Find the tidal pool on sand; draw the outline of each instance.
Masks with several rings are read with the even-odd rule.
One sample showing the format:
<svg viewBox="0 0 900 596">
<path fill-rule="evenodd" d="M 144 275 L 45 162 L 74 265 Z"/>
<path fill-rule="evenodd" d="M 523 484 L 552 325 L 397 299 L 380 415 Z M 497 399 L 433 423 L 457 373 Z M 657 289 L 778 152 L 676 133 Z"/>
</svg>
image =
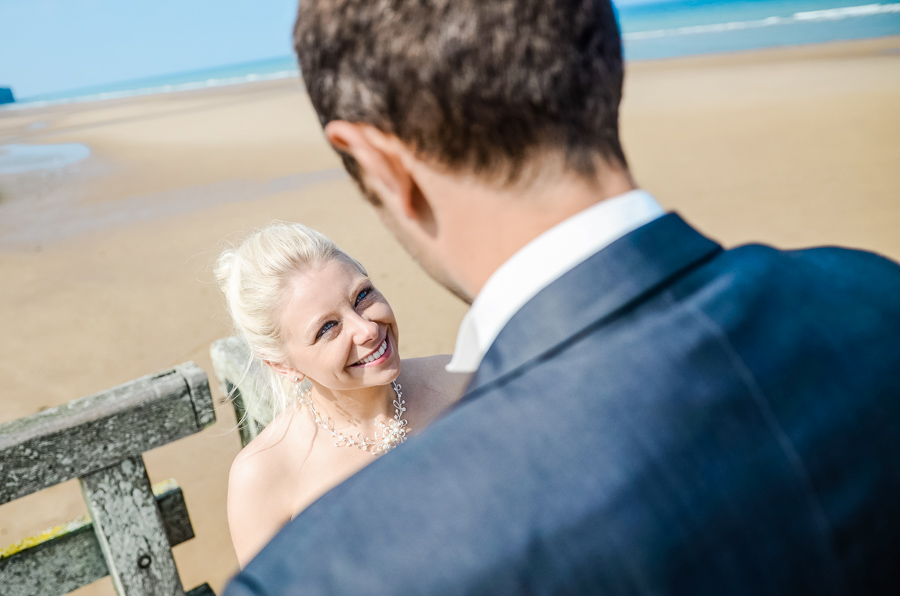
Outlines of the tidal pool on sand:
<svg viewBox="0 0 900 596">
<path fill-rule="evenodd" d="M 55 170 L 73 164 L 90 156 L 91 152 L 89 147 L 80 143 L 61 143 L 37 145 L 14 144 L 0 145 L 0 174 L 15 174 L 38 170 Z"/>
</svg>

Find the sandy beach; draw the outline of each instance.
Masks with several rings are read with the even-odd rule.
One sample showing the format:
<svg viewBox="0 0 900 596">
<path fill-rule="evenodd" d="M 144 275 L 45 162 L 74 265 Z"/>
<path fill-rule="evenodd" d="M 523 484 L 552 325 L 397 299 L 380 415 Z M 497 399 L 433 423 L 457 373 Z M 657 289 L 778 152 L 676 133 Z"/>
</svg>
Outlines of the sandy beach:
<svg viewBox="0 0 900 596">
<path fill-rule="evenodd" d="M 0 422 L 15 419 L 192 359 L 209 373 L 217 402 L 218 423 L 204 432 L 145 454 L 151 482 L 175 478 L 184 490 L 197 538 L 174 549 L 182 580 L 189 589 L 207 580 L 218 594 L 237 567 L 224 514 L 228 466 L 240 447 L 231 406 L 223 402 L 208 355 L 210 343 L 231 333 L 210 266 L 224 243 L 238 232 L 277 219 L 299 221 L 323 231 L 363 263 L 392 304 L 399 320 L 401 354 L 413 356 L 451 351 L 465 306 L 427 278 L 374 218 L 327 145 L 299 80 L 279 80 L 163 95 L 0 111 L 0 144 L 82 143 L 92 150 L 89 158 L 56 171 L 0 175 L 0 376 L 3 388 Z M 900 36 L 870 40 L 634 63 L 628 66 L 622 125 L 625 147 L 638 182 L 669 208 L 727 246 L 760 242 L 786 248 L 822 244 L 853 246 L 900 258 Z M 0 507 L 0 547 L 86 512 L 76 480 Z M 75 593 L 85 596 L 114 594 L 108 577 Z"/>
</svg>

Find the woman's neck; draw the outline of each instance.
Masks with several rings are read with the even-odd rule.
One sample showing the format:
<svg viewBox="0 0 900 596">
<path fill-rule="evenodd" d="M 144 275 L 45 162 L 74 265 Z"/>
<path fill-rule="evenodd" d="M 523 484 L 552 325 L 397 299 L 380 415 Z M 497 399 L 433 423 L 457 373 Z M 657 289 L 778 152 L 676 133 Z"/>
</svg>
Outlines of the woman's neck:
<svg viewBox="0 0 900 596">
<path fill-rule="evenodd" d="M 376 420 L 384 421 L 393 417 L 395 393 L 391 384 L 387 385 L 362 388 L 344 391 L 334 390 L 319 386 L 313 385 L 311 397 L 323 414 L 327 414 L 333 421 L 337 430 L 351 430 L 365 433 L 378 426 Z"/>
</svg>

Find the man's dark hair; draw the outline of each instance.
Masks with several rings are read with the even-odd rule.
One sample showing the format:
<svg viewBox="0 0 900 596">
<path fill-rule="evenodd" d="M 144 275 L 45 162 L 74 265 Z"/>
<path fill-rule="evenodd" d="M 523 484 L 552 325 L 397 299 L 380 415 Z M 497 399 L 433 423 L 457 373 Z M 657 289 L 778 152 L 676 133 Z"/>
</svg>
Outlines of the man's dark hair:
<svg viewBox="0 0 900 596">
<path fill-rule="evenodd" d="M 597 157 L 623 167 L 627 164 L 618 138 L 618 109 L 622 93 L 623 71 L 621 42 L 612 3 L 601 0 L 301 0 L 294 38 L 303 78 L 323 126 L 334 119 L 368 124 L 397 137 L 423 159 L 448 168 L 513 183 L 520 177 L 529 158 L 547 149 L 563 156 L 567 167 L 587 177 L 595 175 Z M 358 165 L 348 156 L 342 155 L 349 171 L 359 181 Z"/>
</svg>

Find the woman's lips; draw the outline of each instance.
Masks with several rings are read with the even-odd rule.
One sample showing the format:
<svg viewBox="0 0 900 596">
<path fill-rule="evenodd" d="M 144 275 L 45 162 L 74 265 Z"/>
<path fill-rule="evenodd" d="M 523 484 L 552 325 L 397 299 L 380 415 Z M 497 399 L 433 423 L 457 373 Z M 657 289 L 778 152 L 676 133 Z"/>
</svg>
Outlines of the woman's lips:
<svg viewBox="0 0 900 596">
<path fill-rule="evenodd" d="M 379 348 L 366 357 L 350 366 L 357 367 L 374 366 L 379 364 L 386 360 L 391 355 L 391 348 L 388 336 L 386 336 Z"/>
</svg>

